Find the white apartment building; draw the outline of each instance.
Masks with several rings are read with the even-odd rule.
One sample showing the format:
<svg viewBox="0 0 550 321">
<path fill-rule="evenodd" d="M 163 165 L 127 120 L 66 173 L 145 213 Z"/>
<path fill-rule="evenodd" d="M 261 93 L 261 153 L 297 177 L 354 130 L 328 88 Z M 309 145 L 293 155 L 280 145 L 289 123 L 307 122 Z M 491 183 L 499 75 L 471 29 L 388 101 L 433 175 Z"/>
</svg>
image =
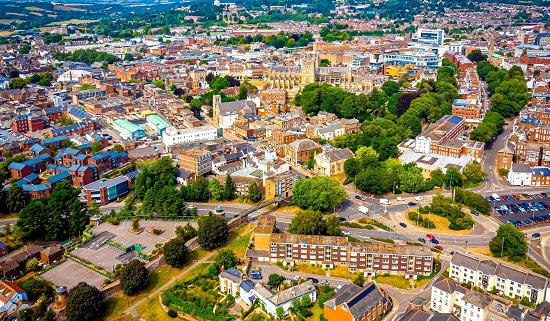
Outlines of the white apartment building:
<svg viewBox="0 0 550 321">
<path fill-rule="evenodd" d="M 432 285 L 431 294 L 431 298 L 430 305 L 431 309 L 440 313 L 454 313 L 454 306 L 460 306 L 460 302 L 462 298 L 469 290 L 461 286 L 456 282 L 452 280 L 442 277 L 441 277 Z"/>
<path fill-rule="evenodd" d="M 170 127 L 165 130 L 162 135 L 162 140 L 166 151 L 170 151 L 172 146 L 192 142 L 204 141 L 213 140 L 218 137 L 218 129 L 212 126 L 203 126 L 199 127 L 195 127 L 183 129 L 178 129 L 174 127 Z"/>
<path fill-rule="evenodd" d="M 490 260 L 482 260 L 476 257 L 472 257 L 459 253 L 455 253 L 451 260 L 449 277 L 461 283 L 470 283 L 483 289 L 489 291 L 495 288 L 501 293 L 509 297 L 516 297 L 520 298 L 527 297 L 533 304 L 538 304 L 549 299 L 544 296 L 548 291 L 548 283 L 547 279 L 541 276 L 512 267 L 494 262 Z"/>
</svg>

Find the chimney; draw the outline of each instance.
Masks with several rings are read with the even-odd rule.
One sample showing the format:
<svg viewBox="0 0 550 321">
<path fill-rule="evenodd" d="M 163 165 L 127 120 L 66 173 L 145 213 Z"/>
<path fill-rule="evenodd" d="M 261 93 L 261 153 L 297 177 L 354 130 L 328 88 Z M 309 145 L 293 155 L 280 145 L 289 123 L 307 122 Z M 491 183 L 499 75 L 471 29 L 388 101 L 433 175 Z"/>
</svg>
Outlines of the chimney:
<svg viewBox="0 0 550 321">
<path fill-rule="evenodd" d="M 223 271 L 225 270 L 223 264 L 221 267 L 221 272 L 225 272 Z"/>
<path fill-rule="evenodd" d="M 241 282 L 243 280 L 244 276 L 243 272 L 242 274 L 241 272 L 240 278 Z"/>
<path fill-rule="evenodd" d="M 282 282 L 279 286 L 279 291 L 283 291 L 284 289 L 284 285 Z"/>
</svg>

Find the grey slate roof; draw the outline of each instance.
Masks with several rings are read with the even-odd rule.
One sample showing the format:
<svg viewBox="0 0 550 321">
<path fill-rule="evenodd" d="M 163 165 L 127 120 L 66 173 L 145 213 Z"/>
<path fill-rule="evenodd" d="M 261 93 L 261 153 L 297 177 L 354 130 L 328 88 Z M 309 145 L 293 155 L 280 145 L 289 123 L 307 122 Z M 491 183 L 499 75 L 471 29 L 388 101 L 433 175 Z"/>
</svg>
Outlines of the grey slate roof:
<svg viewBox="0 0 550 321">
<path fill-rule="evenodd" d="M 463 296 L 462 300 L 465 302 L 470 303 L 477 307 L 479 307 L 482 309 L 486 308 L 491 302 L 491 300 L 489 296 L 483 293 L 478 292 L 473 290 Z"/>
<path fill-rule="evenodd" d="M 362 288 L 352 284 L 348 284 L 341 289 L 329 300 L 324 304 L 334 310 L 336 306 L 339 306 L 345 304 L 355 319 L 358 320 L 368 311 L 380 301 L 384 304 L 387 300 L 373 281 Z"/>
<path fill-rule="evenodd" d="M 452 280 L 445 278 L 441 276 L 433 283 L 432 287 L 442 290 L 447 293 L 451 294 L 457 291 L 462 293 L 466 293 L 467 289 L 461 286 L 456 282 Z"/>
<path fill-rule="evenodd" d="M 228 279 L 235 283 L 239 283 L 241 282 L 241 278 L 242 272 L 234 268 L 231 268 L 222 272 L 221 272 L 219 276 L 223 278 Z"/>
<path fill-rule="evenodd" d="M 455 253 L 452 258 L 451 261 L 453 264 L 465 267 L 472 270 L 476 270 L 479 264 L 479 259 L 464 255 L 460 253 Z"/>
</svg>

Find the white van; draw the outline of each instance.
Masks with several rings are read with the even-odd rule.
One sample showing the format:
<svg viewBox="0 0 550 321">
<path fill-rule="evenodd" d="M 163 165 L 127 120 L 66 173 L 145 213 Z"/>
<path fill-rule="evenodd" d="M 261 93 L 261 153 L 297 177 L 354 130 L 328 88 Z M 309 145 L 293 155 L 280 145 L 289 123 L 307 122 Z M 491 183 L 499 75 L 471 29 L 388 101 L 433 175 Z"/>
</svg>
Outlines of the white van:
<svg viewBox="0 0 550 321">
<path fill-rule="evenodd" d="M 419 196 L 415 197 L 416 202 L 417 201 L 420 201 L 424 199 L 422 198 L 424 197 Z"/>
<path fill-rule="evenodd" d="M 403 201 L 406 199 L 403 197 L 397 197 L 397 201 Z"/>
<path fill-rule="evenodd" d="M 502 200 L 498 194 L 494 193 L 493 192 L 492 196 L 496 201 L 500 201 Z"/>
<path fill-rule="evenodd" d="M 387 205 L 391 205 L 391 202 L 387 199 L 383 198 L 381 199 L 380 200 L 380 204 Z"/>
<path fill-rule="evenodd" d="M 359 206 L 358 208 L 357 206 L 357 210 L 362 213 L 364 214 L 368 214 L 368 210 L 369 211 L 367 207 L 363 206 Z"/>
</svg>

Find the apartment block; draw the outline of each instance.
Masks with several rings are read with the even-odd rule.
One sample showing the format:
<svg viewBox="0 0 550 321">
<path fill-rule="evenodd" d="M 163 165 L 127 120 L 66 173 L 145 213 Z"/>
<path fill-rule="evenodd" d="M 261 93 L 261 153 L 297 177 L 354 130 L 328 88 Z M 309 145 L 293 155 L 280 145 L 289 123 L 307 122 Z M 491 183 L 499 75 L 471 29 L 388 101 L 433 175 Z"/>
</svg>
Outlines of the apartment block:
<svg viewBox="0 0 550 321">
<path fill-rule="evenodd" d="M 179 155 L 179 159 L 180 169 L 200 175 L 204 175 L 212 170 L 212 154 L 210 151 L 199 148 L 194 148 Z"/>
<path fill-rule="evenodd" d="M 289 170 L 280 174 L 269 177 L 264 180 L 264 186 L 265 190 L 264 197 L 265 201 L 271 200 L 277 197 L 286 198 L 292 196 L 292 190 L 296 182 L 300 179 L 306 177 L 298 172 L 294 170 Z"/>
<path fill-rule="evenodd" d="M 495 289 L 500 293 L 513 298 L 520 298 L 527 297 L 533 304 L 538 304 L 544 301 L 548 286 L 548 280 L 544 277 L 509 266 L 489 260 L 485 260 L 458 253 L 455 253 L 451 260 L 449 277 L 461 283 L 471 283 L 476 286 L 488 291 Z"/>
</svg>

